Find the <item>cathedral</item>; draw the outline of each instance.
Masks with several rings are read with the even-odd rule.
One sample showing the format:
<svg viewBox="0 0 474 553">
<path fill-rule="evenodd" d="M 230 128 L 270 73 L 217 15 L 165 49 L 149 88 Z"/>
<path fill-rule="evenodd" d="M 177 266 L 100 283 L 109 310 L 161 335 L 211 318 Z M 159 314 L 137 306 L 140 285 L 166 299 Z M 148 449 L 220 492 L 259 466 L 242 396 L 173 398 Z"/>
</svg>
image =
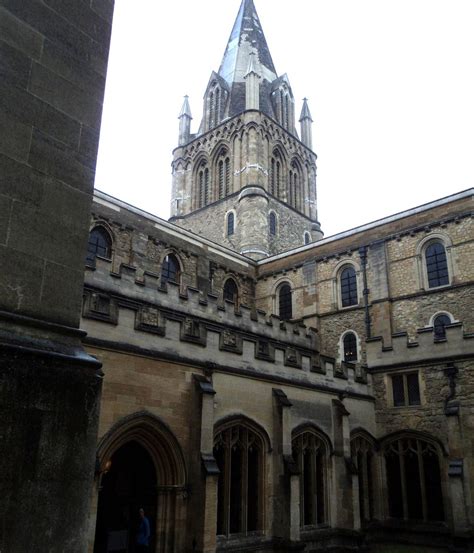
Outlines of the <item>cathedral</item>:
<svg viewBox="0 0 474 553">
<path fill-rule="evenodd" d="M 56 39 L 89 49 L 73 30 L 79 25 L 98 43 L 112 19 L 106 2 L 92 1 L 93 13 L 62 14 L 73 23 L 64 37 L 17 6 L 8 7 L 14 47 L 24 52 L 26 43 L 15 39 L 24 20 L 33 67 L 28 88 L 52 111 L 36 127 L 20 154 L 7 150 L 9 175 L 20 173 L 36 183 L 70 183 L 58 197 L 63 210 L 35 219 L 29 210 L 29 227 L 48 240 L 12 243 L 10 230 L 5 240 L 15 273 L 8 285 L 14 292 L 0 300 L 0 383 L 7 392 L 0 429 L 13 456 L 1 460 L 0 550 L 9 553 L 32 551 L 55 553 L 136 553 L 140 508 L 150 522 L 149 553 L 217 553 L 270 552 L 470 553 L 474 548 L 474 307 L 473 188 L 326 238 L 317 216 L 317 157 L 312 145 L 312 117 L 307 99 L 297 107 L 288 75 L 278 75 L 253 0 L 242 0 L 219 70 L 210 74 L 197 133 L 192 133 L 190 99 L 184 98 L 172 163 L 171 219 L 166 221 L 97 190 L 92 192 L 87 163 L 99 131 L 82 103 L 61 101 L 62 81 L 53 97 L 42 84 L 57 72 L 73 83 L 86 75 L 53 60 Z M 49 125 L 57 110 L 82 121 L 81 139 L 70 170 L 73 126 Z M 30 277 L 33 284 L 42 275 L 38 301 L 14 283 Z M 107 44 L 87 54 L 100 67 L 96 52 L 107 52 Z M 61 279 L 48 272 L 49 262 L 62 269 Z M 56 217 L 54 234 L 46 230 L 47 217 Z M 44 44 L 30 30 L 35 18 Z M 23 195 L 11 207 L 36 201 Z M 34 256 L 47 261 L 27 270 Z M 88 15 L 103 26 L 85 25 Z M 11 78 L 12 87 L 21 88 L 23 80 Z M 80 203 L 90 190 L 91 206 Z M 50 135 L 65 131 L 56 143 Z M 86 216 L 82 237 L 79 218 Z M 17 92 L 15 102 L 27 101 Z"/>
<path fill-rule="evenodd" d="M 199 132 L 191 133 L 191 109 L 187 96 L 180 111 L 178 144 L 173 153 L 172 217 L 168 223 L 98 191 L 94 196 L 85 279 L 82 327 L 88 352 L 103 363 L 104 377 L 90 537 L 91 552 L 132 551 L 133 527 L 139 507 L 143 505 L 152 525 L 152 551 L 159 553 L 193 551 L 396 551 L 446 551 L 470 541 L 472 457 L 474 414 L 471 400 L 474 345 L 472 235 L 472 189 L 325 239 L 317 214 L 316 155 L 312 148 L 312 117 L 305 99 L 297 125 L 296 106 L 288 75 L 277 74 L 253 1 L 243 0 L 218 71 L 211 74 L 205 94 Z"/>
</svg>

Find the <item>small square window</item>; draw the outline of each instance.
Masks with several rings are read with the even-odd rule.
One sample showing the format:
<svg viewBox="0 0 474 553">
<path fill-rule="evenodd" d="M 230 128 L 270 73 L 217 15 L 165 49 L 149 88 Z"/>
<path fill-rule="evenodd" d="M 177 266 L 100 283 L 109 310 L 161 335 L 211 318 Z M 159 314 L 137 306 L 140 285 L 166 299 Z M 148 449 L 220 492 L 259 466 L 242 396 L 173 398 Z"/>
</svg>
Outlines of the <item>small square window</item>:
<svg viewBox="0 0 474 553">
<path fill-rule="evenodd" d="M 393 407 L 413 406 L 417 406 L 421 404 L 418 372 L 414 372 L 410 373 L 404 373 L 391 376 L 392 393 L 393 403 Z"/>
</svg>

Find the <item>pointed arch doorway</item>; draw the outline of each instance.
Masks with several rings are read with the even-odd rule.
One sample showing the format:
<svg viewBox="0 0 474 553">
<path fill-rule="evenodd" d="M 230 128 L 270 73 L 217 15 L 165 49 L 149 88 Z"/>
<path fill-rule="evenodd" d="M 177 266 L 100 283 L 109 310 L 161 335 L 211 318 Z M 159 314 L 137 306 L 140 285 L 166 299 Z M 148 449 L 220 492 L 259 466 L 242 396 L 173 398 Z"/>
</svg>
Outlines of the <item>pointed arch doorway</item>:
<svg viewBox="0 0 474 553">
<path fill-rule="evenodd" d="M 157 478 L 155 466 L 151 457 L 144 447 L 135 441 L 130 441 L 122 446 L 114 453 L 109 461 L 108 471 L 103 475 L 99 497 L 94 553 L 124 552 L 131 553 L 135 551 L 135 539 L 139 524 L 139 509 L 143 508 L 150 522 L 152 539 L 150 545 L 150 550 L 155 552 L 155 542 L 156 530 L 155 525 L 157 510 Z"/>
<path fill-rule="evenodd" d="M 143 506 L 151 528 L 150 553 L 172 553 L 182 549 L 181 542 L 185 534 L 184 527 L 186 499 L 186 472 L 183 454 L 176 438 L 169 428 L 157 417 L 147 412 L 139 412 L 119 421 L 100 441 L 98 449 L 98 461 L 100 469 L 98 484 L 97 511 L 94 546 L 94 553 L 136 553 L 136 536 L 140 520 L 138 510 Z"/>
</svg>

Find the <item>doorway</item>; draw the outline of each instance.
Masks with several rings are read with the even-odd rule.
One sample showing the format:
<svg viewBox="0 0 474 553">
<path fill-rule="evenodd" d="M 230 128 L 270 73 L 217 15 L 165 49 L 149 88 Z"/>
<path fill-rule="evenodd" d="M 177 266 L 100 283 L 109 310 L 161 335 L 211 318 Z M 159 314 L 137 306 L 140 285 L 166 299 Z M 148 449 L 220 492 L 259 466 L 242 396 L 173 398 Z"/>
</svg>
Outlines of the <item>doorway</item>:
<svg viewBox="0 0 474 553">
<path fill-rule="evenodd" d="M 155 465 L 150 455 L 144 447 L 135 441 L 129 441 L 122 446 L 111 456 L 109 469 L 102 477 L 99 499 L 94 549 L 94 553 L 135 553 L 136 549 L 135 541 L 140 522 L 139 509 L 143 508 L 150 523 L 151 534 L 150 551 L 155 551 L 155 526 L 157 511 L 157 478 Z"/>
</svg>

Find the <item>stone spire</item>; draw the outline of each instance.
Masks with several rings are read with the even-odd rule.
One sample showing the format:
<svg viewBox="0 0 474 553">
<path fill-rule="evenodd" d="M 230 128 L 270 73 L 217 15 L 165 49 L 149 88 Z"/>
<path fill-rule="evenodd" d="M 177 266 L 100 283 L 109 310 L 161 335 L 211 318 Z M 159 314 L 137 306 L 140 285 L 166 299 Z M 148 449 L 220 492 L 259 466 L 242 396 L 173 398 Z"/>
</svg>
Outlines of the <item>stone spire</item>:
<svg viewBox="0 0 474 553">
<path fill-rule="evenodd" d="M 255 53 L 251 52 L 249 57 L 249 61 L 247 71 L 245 76 L 246 84 L 246 110 L 259 110 L 260 103 L 259 98 L 259 82 L 260 78 L 261 78 L 256 66 Z"/>
<path fill-rule="evenodd" d="M 184 98 L 183 105 L 180 113 L 178 117 L 180 121 L 179 126 L 179 145 L 185 144 L 189 141 L 190 135 L 190 128 L 192 117 L 189 102 L 187 94 Z"/>
<path fill-rule="evenodd" d="M 304 98 L 302 110 L 301 115 L 299 120 L 301 125 L 301 140 L 308 148 L 312 149 L 312 122 L 313 122 L 309 108 L 307 98 Z"/>
<path fill-rule="evenodd" d="M 259 64 L 262 81 L 260 99 L 260 109 L 273 117 L 273 110 L 270 102 L 271 88 L 271 83 L 278 77 L 272 59 L 253 0 L 242 0 L 240 8 L 223 57 L 218 74 L 226 81 L 230 91 L 230 102 L 228 115 L 232 116 L 245 110 L 245 78 L 248 72 L 249 57 L 252 52 L 255 57 L 255 63 Z"/>
</svg>

